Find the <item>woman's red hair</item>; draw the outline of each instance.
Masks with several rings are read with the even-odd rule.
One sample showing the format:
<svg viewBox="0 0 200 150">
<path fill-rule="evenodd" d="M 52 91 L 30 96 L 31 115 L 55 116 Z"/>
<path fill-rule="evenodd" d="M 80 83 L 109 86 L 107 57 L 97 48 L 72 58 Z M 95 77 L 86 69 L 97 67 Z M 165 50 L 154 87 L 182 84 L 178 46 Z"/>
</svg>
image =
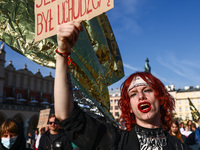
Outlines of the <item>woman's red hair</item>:
<svg viewBox="0 0 200 150">
<path fill-rule="evenodd" d="M 131 109 L 130 104 L 130 99 L 127 91 L 129 86 L 134 78 L 137 76 L 140 76 L 144 81 L 148 83 L 148 85 L 152 87 L 155 91 L 155 98 L 160 101 L 160 109 L 161 123 L 164 130 L 169 131 L 171 125 L 172 119 L 172 115 L 175 105 L 175 101 L 173 97 L 168 93 L 164 85 L 160 80 L 155 77 L 150 73 L 142 72 L 136 72 L 128 77 L 123 83 L 121 86 L 121 97 L 118 104 L 120 109 L 122 113 L 120 117 L 121 124 L 125 126 L 126 127 L 128 131 L 132 130 L 133 126 L 136 124 L 135 115 L 131 113 L 130 112 Z"/>
</svg>

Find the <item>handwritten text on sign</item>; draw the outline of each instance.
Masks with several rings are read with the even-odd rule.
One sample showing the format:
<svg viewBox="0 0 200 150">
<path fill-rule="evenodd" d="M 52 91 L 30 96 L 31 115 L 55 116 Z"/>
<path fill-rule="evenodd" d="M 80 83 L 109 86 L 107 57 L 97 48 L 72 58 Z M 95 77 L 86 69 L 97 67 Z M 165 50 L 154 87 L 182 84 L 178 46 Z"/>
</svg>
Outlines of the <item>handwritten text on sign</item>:
<svg viewBox="0 0 200 150">
<path fill-rule="evenodd" d="M 48 120 L 50 112 L 50 109 L 43 109 L 45 110 L 40 110 L 39 119 L 37 127 L 38 128 L 46 127 Z"/>
<path fill-rule="evenodd" d="M 75 20 L 78 21 L 85 20 L 89 20 L 113 8 L 114 6 L 114 0 L 35 0 L 35 41 L 37 41 L 56 34 L 56 26 L 71 21 Z"/>
</svg>

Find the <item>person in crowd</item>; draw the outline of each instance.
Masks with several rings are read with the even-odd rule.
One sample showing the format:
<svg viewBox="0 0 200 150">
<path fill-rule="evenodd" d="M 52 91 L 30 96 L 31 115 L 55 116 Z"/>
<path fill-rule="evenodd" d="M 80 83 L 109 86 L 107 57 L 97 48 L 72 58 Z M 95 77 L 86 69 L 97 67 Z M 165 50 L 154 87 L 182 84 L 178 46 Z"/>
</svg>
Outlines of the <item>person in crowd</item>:
<svg viewBox="0 0 200 150">
<path fill-rule="evenodd" d="M 180 140 L 181 140 L 182 144 L 184 141 L 183 139 L 186 139 L 182 137 L 184 136 L 180 133 L 180 131 L 179 124 L 177 120 L 173 120 L 171 126 L 169 133 L 170 135 L 174 136 Z"/>
<path fill-rule="evenodd" d="M 198 150 L 199 149 L 198 144 L 198 137 L 196 133 L 196 124 L 194 123 L 192 123 L 191 126 L 192 133 L 187 137 L 185 143 L 189 145 L 193 150 Z"/>
<path fill-rule="evenodd" d="M 189 126 L 189 131 L 193 131 L 191 129 L 192 122 L 193 124 L 192 120 L 188 120 L 187 122 L 188 128 Z"/>
<path fill-rule="evenodd" d="M 28 134 L 26 140 L 26 149 L 29 150 L 33 150 L 34 148 L 34 139 L 31 133 L 32 132 L 28 132 Z"/>
<path fill-rule="evenodd" d="M 193 123 L 191 125 L 191 131 L 194 132 L 196 131 L 196 125 L 197 124 Z"/>
<path fill-rule="evenodd" d="M 58 49 L 56 51 L 56 66 L 54 90 L 55 102 L 55 112 L 57 120 L 59 123 L 67 133 L 70 139 L 75 144 L 81 149 L 86 150 L 93 150 L 97 149 L 108 150 L 138 150 L 143 149 L 176 150 L 186 150 L 190 148 L 175 137 L 170 135 L 168 132 L 170 128 L 175 102 L 174 98 L 168 93 L 161 81 L 150 73 L 142 72 L 137 72 L 129 76 L 122 85 L 121 92 L 121 97 L 119 101 L 119 107 L 122 113 L 120 121 L 121 119 L 127 130 L 121 130 L 112 123 L 103 123 L 88 115 L 78 107 L 76 103 L 73 100 L 73 94 L 67 57 L 70 55 L 70 51 L 78 39 L 79 31 L 83 30 L 80 23 L 72 21 L 64 24 L 58 25 L 57 32 Z"/>
<path fill-rule="evenodd" d="M 34 150 L 38 150 L 36 148 L 36 141 L 38 137 L 38 132 L 37 128 L 34 132 Z"/>
<path fill-rule="evenodd" d="M 19 123 L 12 119 L 8 119 L 1 125 L 0 132 L 1 139 L 0 146 L 0 150 L 25 150 L 26 148 L 26 141 L 24 135 L 23 130 Z"/>
<path fill-rule="evenodd" d="M 46 128 L 44 127 L 39 129 L 39 133 L 36 140 L 35 145 L 35 150 L 38 150 L 40 138 L 41 138 L 42 134 L 46 132 L 47 130 L 48 132 L 48 127 Z M 48 126 L 48 125 L 47 124 L 47 126 Z"/>
<path fill-rule="evenodd" d="M 195 131 L 198 138 L 199 148 L 200 150 L 200 116 L 199 116 L 197 121 L 198 125 L 199 126 L 195 129 L 197 130 Z"/>
<path fill-rule="evenodd" d="M 60 128 L 59 123 L 58 125 L 55 121 L 55 116 L 53 113 L 49 118 L 48 124 L 49 130 L 42 134 L 42 135 L 39 141 L 39 145 L 38 150 L 55 150 L 72 150 L 72 145 L 68 138 L 67 137 L 66 133 L 62 130 Z"/>
<path fill-rule="evenodd" d="M 184 122 L 181 122 L 180 125 L 180 131 L 182 135 L 184 130 L 185 130 L 184 127 Z"/>
<path fill-rule="evenodd" d="M 189 127 L 186 123 L 185 128 L 185 132 L 184 130 L 183 135 L 187 136 L 186 137 L 186 138 L 193 132 L 189 130 Z"/>
</svg>

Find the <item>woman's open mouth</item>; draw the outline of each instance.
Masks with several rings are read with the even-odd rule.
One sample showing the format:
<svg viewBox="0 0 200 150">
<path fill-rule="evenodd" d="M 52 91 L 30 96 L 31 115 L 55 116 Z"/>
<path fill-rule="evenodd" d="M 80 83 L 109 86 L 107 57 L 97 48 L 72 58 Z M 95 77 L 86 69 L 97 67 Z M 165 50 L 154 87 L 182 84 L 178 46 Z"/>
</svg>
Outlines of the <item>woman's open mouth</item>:
<svg viewBox="0 0 200 150">
<path fill-rule="evenodd" d="M 143 103 L 139 103 L 138 106 L 139 111 L 143 112 L 141 113 L 146 113 L 150 111 L 151 109 L 151 104 L 148 102 L 141 102 Z"/>
</svg>

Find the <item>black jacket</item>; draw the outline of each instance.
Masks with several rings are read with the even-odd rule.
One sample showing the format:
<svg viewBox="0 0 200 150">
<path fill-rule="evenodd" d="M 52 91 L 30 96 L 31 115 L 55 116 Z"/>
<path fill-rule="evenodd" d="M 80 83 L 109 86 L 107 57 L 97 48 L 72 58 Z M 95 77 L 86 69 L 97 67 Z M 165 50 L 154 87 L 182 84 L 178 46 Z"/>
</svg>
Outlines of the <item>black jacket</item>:
<svg viewBox="0 0 200 150">
<path fill-rule="evenodd" d="M 50 133 L 51 132 L 47 131 L 43 134 L 42 135 L 40 139 L 39 144 L 38 150 L 72 150 L 72 145 L 68 138 L 66 134 L 63 130 L 59 130 L 58 137 L 53 141 L 51 141 L 49 137 Z"/>
<path fill-rule="evenodd" d="M 15 121 L 18 126 L 18 135 L 16 140 L 12 147 L 9 149 L 5 148 L 0 141 L 0 150 L 26 150 L 26 141 L 22 127 Z M 14 121 L 13 118 L 12 120 Z"/>
<path fill-rule="evenodd" d="M 190 145 L 194 145 L 198 143 L 198 138 L 195 131 L 194 131 L 186 138 L 185 143 L 185 144 Z"/>
<path fill-rule="evenodd" d="M 75 105 L 75 107 L 73 111 L 71 116 L 67 119 L 61 122 L 60 123 L 67 132 L 68 135 L 70 139 L 75 144 L 82 150 L 136 150 L 140 150 L 140 146 L 136 131 L 134 127 L 133 130 L 129 131 L 121 130 L 111 124 L 108 124 L 102 123 L 91 117 L 81 110 Z M 179 140 L 177 138 L 173 137 L 166 132 L 164 132 L 166 139 L 167 143 L 164 147 L 163 145 L 163 150 L 188 150 L 190 149 Z"/>
</svg>

